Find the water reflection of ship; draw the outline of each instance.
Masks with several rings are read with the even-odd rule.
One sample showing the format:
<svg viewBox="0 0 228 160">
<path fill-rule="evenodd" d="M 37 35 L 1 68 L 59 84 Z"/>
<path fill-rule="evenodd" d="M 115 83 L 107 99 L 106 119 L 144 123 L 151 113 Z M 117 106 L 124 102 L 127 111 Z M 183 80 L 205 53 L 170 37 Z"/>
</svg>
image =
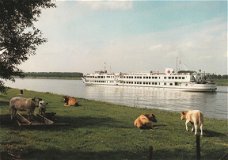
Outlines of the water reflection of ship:
<svg viewBox="0 0 228 160">
<path fill-rule="evenodd" d="M 212 93 L 190 92 L 182 92 L 174 90 L 170 90 L 159 88 L 152 88 L 136 87 L 108 86 L 99 86 L 95 85 L 93 86 L 89 86 L 85 88 L 88 90 L 88 93 L 94 93 L 92 97 L 87 97 L 89 98 L 107 101 L 113 103 L 121 104 L 133 107 L 154 108 L 166 110 L 179 111 L 191 109 L 198 109 L 198 107 L 202 107 L 200 103 L 198 102 L 202 102 L 206 104 L 211 103 L 212 97 L 216 95 Z"/>
</svg>

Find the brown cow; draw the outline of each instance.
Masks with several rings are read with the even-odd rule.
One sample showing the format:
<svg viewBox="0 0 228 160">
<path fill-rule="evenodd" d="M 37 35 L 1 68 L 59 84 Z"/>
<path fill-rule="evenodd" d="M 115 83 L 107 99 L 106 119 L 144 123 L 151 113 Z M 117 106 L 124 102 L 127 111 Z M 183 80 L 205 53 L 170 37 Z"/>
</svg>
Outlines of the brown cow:
<svg viewBox="0 0 228 160">
<path fill-rule="evenodd" d="M 77 106 L 78 104 L 78 102 L 76 98 L 67 96 L 62 97 L 64 98 L 64 102 L 65 102 L 64 106 Z"/>
<path fill-rule="evenodd" d="M 192 132 L 193 132 L 195 128 L 195 135 L 197 135 L 198 126 L 200 128 L 201 132 L 201 137 L 203 134 L 203 114 L 198 110 L 191 110 L 189 111 L 181 112 L 181 120 L 186 120 L 185 124 L 187 132 L 188 130 L 188 126 L 186 125 L 190 122 L 192 125 Z"/>
<path fill-rule="evenodd" d="M 149 129 L 153 128 L 153 126 L 152 122 L 157 122 L 156 118 L 154 114 L 143 114 L 139 116 L 134 122 L 134 126 L 138 127 L 136 128 L 145 129 Z"/>
<path fill-rule="evenodd" d="M 37 97 L 31 98 L 15 97 L 14 97 L 10 99 L 10 104 L 9 102 L 11 114 L 11 119 L 12 119 L 16 116 L 16 112 L 19 110 L 20 111 L 27 111 L 29 118 L 29 119 L 33 118 L 31 117 L 34 113 L 34 111 L 36 107 L 39 107 L 39 103 L 42 99 Z"/>
</svg>

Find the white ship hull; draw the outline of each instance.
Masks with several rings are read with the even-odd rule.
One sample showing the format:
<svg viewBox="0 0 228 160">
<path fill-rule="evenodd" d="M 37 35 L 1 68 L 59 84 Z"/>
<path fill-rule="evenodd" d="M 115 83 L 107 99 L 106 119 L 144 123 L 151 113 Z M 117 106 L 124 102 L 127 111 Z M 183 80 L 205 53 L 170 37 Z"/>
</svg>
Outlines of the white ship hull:
<svg viewBox="0 0 228 160">
<path fill-rule="evenodd" d="M 154 88 L 158 88 L 171 89 L 184 91 L 195 92 L 213 92 L 217 90 L 217 89 L 216 85 L 205 85 L 201 86 L 199 85 L 184 87 L 186 86 L 175 86 L 171 87 L 165 86 L 150 86 L 144 85 L 146 86 L 138 85 L 124 85 L 116 83 L 116 84 L 99 83 L 94 83 L 84 82 L 86 86 L 87 84 L 88 86 L 95 85 L 101 85 L 106 86 L 106 85 L 110 86 L 114 86 L 131 87 L 141 87 Z"/>
</svg>

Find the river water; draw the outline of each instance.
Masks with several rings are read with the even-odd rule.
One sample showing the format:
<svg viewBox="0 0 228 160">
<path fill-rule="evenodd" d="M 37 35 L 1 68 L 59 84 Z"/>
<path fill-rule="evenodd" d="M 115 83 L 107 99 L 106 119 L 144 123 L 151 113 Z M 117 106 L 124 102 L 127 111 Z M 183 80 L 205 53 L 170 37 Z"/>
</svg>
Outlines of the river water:
<svg viewBox="0 0 228 160">
<path fill-rule="evenodd" d="M 218 86 L 217 92 L 213 93 L 191 92 L 186 92 L 169 89 L 150 88 L 140 87 L 132 87 L 110 86 L 100 86 L 96 85 L 92 86 L 85 86 L 81 80 L 68 80 L 46 79 L 16 79 L 16 82 L 6 82 L 7 86 L 15 88 L 31 90 L 54 93 L 73 96 L 83 98 L 96 100 L 108 102 L 125 105 L 133 107 L 155 108 L 164 110 L 177 111 L 182 111 L 192 109 L 199 109 L 208 117 L 222 119 L 228 119 L 228 110 L 227 106 L 228 90 L 228 86 Z"/>
</svg>

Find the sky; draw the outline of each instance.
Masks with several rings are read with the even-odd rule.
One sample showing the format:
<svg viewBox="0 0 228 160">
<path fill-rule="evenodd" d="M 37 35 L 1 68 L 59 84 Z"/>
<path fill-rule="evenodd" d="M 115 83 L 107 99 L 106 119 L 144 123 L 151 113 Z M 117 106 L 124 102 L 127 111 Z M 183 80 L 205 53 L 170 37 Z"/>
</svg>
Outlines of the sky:
<svg viewBox="0 0 228 160">
<path fill-rule="evenodd" d="M 227 74 L 227 62 L 228 58 L 227 45 L 227 1 L 134 1 L 130 0 L 126 1 L 66 1 L 59 1 L 55 1 L 57 7 L 43 10 L 41 15 L 34 25 L 42 31 L 43 37 L 47 38 L 48 42 L 39 46 L 34 56 L 29 57 L 29 60 L 18 67 L 27 72 L 75 72 L 90 73 L 99 70 L 107 69 L 112 72 L 141 72 L 158 71 L 163 72 L 166 67 L 176 69 L 176 64 L 178 64 L 178 68 L 188 70 L 201 70 L 208 73 Z"/>
</svg>

